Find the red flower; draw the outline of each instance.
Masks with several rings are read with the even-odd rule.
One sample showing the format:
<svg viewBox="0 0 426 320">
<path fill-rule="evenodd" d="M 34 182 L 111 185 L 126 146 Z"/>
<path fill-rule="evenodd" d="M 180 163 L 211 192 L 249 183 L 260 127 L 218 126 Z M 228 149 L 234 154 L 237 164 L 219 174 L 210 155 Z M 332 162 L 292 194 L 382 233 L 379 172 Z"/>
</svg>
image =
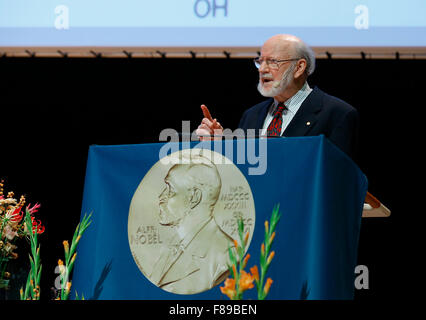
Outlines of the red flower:
<svg viewBox="0 0 426 320">
<path fill-rule="evenodd" d="M 10 217 L 10 221 L 18 223 L 21 221 L 24 215 L 24 214 L 23 210 L 21 213 L 21 207 L 17 207 L 13 212 Z"/>
<path fill-rule="evenodd" d="M 45 228 L 42 224 L 40 220 L 36 220 L 33 216 L 31 216 L 32 226 L 32 231 L 34 234 L 37 230 L 37 234 L 40 234 L 44 232 Z"/>
<path fill-rule="evenodd" d="M 6 220 L 10 221 L 13 223 L 18 223 L 22 220 L 23 216 L 23 211 L 20 215 L 21 209 L 20 207 L 17 208 L 13 210 L 11 209 L 7 211 L 6 210 L 5 219 L 8 219 Z"/>
<path fill-rule="evenodd" d="M 27 207 L 27 210 L 32 214 L 36 212 L 37 212 L 41 205 L 37 203 L 31 208 L 30 206 L 32 205 L 30 203 Z"/>
<path fill-rule="evenodd" d="M 37 203 L 36 203 L 32 208 L 30 203 L 26 208 L 26 210 L 30 213 L 31 217 L 32 225 L 32 231 L 34 234 L 37 230 L 38 235 L 44 232 L 45 228 L 42 224 L 40 220 L 36 220 L 33 215 L 36 211 L 37 212 L 41 205 Z"/>
</svg>

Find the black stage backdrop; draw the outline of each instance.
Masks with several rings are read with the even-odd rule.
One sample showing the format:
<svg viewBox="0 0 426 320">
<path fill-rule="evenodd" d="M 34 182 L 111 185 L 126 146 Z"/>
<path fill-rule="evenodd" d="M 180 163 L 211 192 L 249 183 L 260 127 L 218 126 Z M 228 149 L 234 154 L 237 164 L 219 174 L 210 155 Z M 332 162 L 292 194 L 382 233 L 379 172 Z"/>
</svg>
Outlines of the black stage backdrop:
<svg viewBox="0 0 426 320">
<path fill-rule="evenodd" d="M 17 198 L 24 193 L 30 203 L 39 202 L 43 205 L 38 215 L 47 228 L 40 238 L 43 269 L 42 282 L 42 299 L 50 299 L 56 276 L 55 269 L 58 258 L 63 259 L 62 240 L 71 240 L 75 226 L 79 223 L 88 148 L 92 144 L 127 144 L 157 142 L 161 129 L 173 128 L 181 132 L 182 120 L 191 120 L 191 130 L 196 129 L 202 117 L 200 105 L 205 103 L 225 128 L 236 128 L 243 111 L 263 99 L 257 91 L 257 72 L 251 59 L 171 59 L 37 58 L 0 58 L 0 108 L 1 132 L 0 177 L 5 178 L 5 191 L 13 190 Z M 417 135 L 416 128 L 421 128 L 422 118 L 415 116 L 420 106 L 423 76 L 426 70 L 426 60 L 354 60 L 322 59 L 317 61 L 317 69 L 308 81 L 311 87 L 317 85 L 323 90 L 348 102 L 358 109 L 361 117 L 360 146 L 358 164 L 369 180 L 369 191 L 383 202 L 393 212 L 390 218 L 363 219 L 360 239 L 358 263 L 369 267 L 369 290 L 356 291 L 356 300 L 386 299 L 394 297 L 396 286 L 406 280 L 397 277 L 405 249 L 401 242 L 405 231 L 402 223 L 409 214 L 402 199 L 405 191 L 416 187 L 401 184 L 400 179 L 408 175 L 410 152 L 408 141 Z M 15 274 L 8 298 L 16 298 L 21 283 L 26 278 L 28 245 L 22 240 L 19 249 L 20 257 L 10 265 Z"/>
</svg>

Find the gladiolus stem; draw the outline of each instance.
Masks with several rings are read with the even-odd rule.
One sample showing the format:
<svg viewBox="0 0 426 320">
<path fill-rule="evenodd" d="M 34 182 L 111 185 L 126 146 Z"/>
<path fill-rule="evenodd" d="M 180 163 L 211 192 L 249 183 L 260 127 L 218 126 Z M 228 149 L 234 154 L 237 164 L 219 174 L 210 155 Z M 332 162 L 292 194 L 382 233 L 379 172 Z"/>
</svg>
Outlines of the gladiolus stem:
<svg viewBox="0 0 426 320">
<path fill-rule="evenodd" d="M 91 223 L 90 219 L 92 214 L 87 215 L 85 214 L 81 222 L 77 226 L 74 233 L 72 241 L 70 246 L 67 240 L 63 241 L 64 248 L 65 254 L 65 264 L 64 269 L 65 271 L 63 275 L 61 275 L 60 281 L 61 287 L 60 300 L 67 300 L 70 292 L 71 286 L 70 276 L 72 272 L 73 266 L 76 259 L 77 253 L 75 252 L 78 244 L 83 234 L 87 228 Z"/>
<path fill-rule="evenodd" d="M 20 292 L 20 298 L 23 300 L 31 299 L 34 300 L 40 300 L 40 283 L 42 267 L 40 263 L 40 247 L 37 240 L 38 234 L 41 233 L 39 229 L 41 226 L 40 222 L 35 223 L 33 222 L 34 218 L 31 214 L 37 210 L 30 211 L 27 206 L 26 213 L 24 223 L 26 229 L 28 233 L 29 238 L 31 247 L 31 254 L 29 255 L 30 263 L 30 270 L 28 274 L 27 282 L 25 288 L 25 292 L 22 287 L 22 289 Z"/>
<path fill-rule="evenodd" d="M 275 228 L 280 218 L 279 205 L 274 207 L 270 222 L 265 220 L 265 241 L 261 244 L 260 265 L 260 273 L 256 265 L 250 269 L 251 274 L 244 271 L 245 268 L 250 257 L 250 253 L 244 256 L 249 237 L 249 233 L 244 234 L 244 222 L 241 217 L 238 221 L 238 232 L 241 244 L 239 245 L 236 239 L 233 240 L 235 249 L 234 251 L 231 245 L 228 250 L 230 261 L 229 269 L 234 279 L 228 278 L 225 282 L 225 286 L 220 288 L 221 292 L 225 294 L 232 300 L 238 300 L 242 299 L 243 292 L 254 287 L 253 280 L 256 284 L 258 293 L 258 299 L 263 301 L 269 292 L 272 281 L 269 277 L 264 285 L 265 277 L 269 266 L 275 254 L 275 251 L 269 252 L 275 237 Z"/>
<path fill-rule="evenodd" d="M 257 286 L 258 294 L 258 300 L 264 300 L 269 292 L 270 287 L 272 283 L 272 279 L 268 278 L 265 285 L 264 284 L 265 278 L 270 264 L 275 255 L 274 251 L 270 252 L 271 247 L 276 234 L 275 233 L 275 229 L 280 218 L 279 205 L 276 205 L 273 210 L 270 221 L 265 221 L 265 237 L 264 241 L 261 246 L 260 268 L 259 281 L 256 282 Z"/>
</svg>

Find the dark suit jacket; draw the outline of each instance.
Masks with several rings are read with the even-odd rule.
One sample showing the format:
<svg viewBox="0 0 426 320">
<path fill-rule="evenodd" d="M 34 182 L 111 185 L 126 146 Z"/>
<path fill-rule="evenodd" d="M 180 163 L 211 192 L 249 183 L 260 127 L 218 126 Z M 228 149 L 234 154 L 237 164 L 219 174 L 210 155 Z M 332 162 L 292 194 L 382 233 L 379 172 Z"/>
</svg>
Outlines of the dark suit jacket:
<svg viewBox="0 0 426 320">
<path fill-rule="evenodd" d="M 326 94 L 316 86 L 302 104 L 292 120 L 284 131 L 283 136 L 287 137 L 306 136 L 313 136 L 323 134 L 332 142 L 351 157 L 354 157 L 356 152 L 358 136 L 359 118 L 357 110 L 347 103 L 333 96 Z M 273 97 L 252 107 L 244 112 L 238 127 L 245 130 L 250 129 L 262 129 L 268 110 L 273 101 Z"/>
</svg>

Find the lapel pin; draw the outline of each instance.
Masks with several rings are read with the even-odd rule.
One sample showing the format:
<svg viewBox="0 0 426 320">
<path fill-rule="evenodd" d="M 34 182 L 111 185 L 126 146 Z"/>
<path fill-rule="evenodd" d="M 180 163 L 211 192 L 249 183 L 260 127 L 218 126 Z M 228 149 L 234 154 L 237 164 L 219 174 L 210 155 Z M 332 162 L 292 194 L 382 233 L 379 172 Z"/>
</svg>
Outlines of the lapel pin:
<svg viewBox="0 0 426 320">
<path fill-rule="evenodd" d="M 305 123 L 307 124 L 305 125 L 310 126 L 311 122 L 310 123 L 309 121 Z"/>
</svg>

